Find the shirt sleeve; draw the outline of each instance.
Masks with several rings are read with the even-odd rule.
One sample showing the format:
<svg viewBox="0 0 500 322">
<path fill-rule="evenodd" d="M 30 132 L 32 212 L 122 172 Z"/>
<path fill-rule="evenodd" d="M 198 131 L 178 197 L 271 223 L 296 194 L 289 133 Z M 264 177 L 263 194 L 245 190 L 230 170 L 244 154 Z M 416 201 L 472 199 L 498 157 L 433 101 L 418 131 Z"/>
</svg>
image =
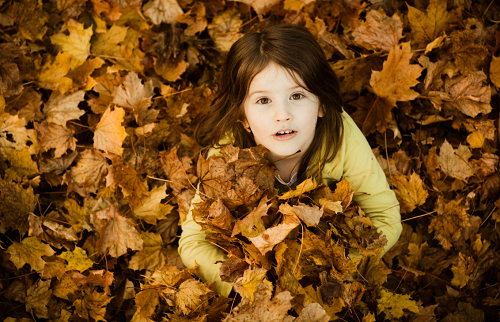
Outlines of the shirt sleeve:
<svg viewBox="0 0 500 322">
<path fill-rule="evenodd" d="M 344 124 L 344 134 L 343 143 L 339 152 L 338 164 L 342 169 L 342 176 L 352 185 L 352 189 L 355 193 L 353 199 L 370 219 L 375 227 L 386 236 L 388 242 L 384 249 L 384 253 L 388 251 L 398 240 L 402 230 L 400 211 L 400 206 L 395 194 L 390 188 L 386 177 L 364 135 L 349 115 L 343 112 Z"/>
<path fill-rule="evenodd" d="M 220 278 L 219 271 L 221 263 L 216 264 L 217 261 L 224 261 L 229 259 L 223 251 L 206 240 L 206 232 L 202 230 L 201 226 L 194 221 L 192 214 L 193 204 L 202 201 L 198 189 L 192 201 L 186 220 L 182 224 L 182 231 L 179 243 L 178 251 L 183 262 L 186 267 L 191 268 L 198 265 L 195 274 L 202 280 L 210 283 L 215 282 L 216 292 L 227 297 L 231 291 L 232 287 L 230 283 L 223 282 Z"/>
</svg>

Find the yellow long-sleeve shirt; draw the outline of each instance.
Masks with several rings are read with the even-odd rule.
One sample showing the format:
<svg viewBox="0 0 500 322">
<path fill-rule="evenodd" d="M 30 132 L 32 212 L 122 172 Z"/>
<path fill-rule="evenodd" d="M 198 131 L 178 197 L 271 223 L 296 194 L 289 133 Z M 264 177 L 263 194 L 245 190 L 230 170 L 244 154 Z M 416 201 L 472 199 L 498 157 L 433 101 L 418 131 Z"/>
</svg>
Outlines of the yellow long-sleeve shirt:
<svg viewBox="0 0 500 322">
<path fill-rule="evenodd" d="M 374 226 L 385 235 L 388 241 L 384 251 L 388 250 L 397 242 L 402 230 L 399 204 L 394 193 L 389 187 L 384 173 L 377 161 L 365 137 L 349 115 L 343 112 L 344 134 L 340 149 L 332 162 L 325 164 L 322 174 L 322 181 L 326 184 L 339 181 L 344 177 L 352 186 L 352 190 L 356 192 L 353 199 L 371 220 Z M 231 284 L 220 281 L 219 272 L 220 264 L 214 262 L 227 260 L 227 256 L 222 250 L 208 242 L 205 238 L 206 234 L 193 219 L 191 209 L 182 225 L 182 231 L 178 251 L 186 267 L 192 267 L 198 264 L 198 268 L 195 273 L 204 281 L 215 282 L 217 292 L 226 296 L 231 292 Z M 197 194 L 192 200 L 192 204 L 202 201 Z M 216 154 L 218 150 L 213 149 L 210 154 Z"/>
</svg>

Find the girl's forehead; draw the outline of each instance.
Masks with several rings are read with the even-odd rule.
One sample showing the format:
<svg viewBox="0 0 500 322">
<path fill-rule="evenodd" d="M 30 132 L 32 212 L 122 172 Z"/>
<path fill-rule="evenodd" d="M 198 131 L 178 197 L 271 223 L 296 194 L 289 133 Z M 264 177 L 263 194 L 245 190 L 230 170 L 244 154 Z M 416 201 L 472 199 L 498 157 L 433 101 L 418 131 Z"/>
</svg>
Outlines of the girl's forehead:
<svg viewBox="0 0 500 322">
<path fill-rule="evenodd" d="M 298 74 L 293 71 L 275 63 L 269 63 L 265 68 L 255 75 L 250 84 L 250 88 L 258 86 L 267 86 L 271 83 L 275 81 L 285 82 L 289 84 L 294 83 L 292 84 L 304 87 L 303 80 Z"/>
</svg>

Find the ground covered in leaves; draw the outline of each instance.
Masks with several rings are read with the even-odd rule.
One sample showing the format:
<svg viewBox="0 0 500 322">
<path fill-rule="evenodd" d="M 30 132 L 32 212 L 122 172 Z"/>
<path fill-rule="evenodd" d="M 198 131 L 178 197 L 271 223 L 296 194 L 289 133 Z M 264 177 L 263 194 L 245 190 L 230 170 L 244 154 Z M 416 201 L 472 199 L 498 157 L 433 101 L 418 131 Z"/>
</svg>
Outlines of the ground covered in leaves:
<svg viewBox="0 0 500 322">
<path fill-rule="evenodd" d="M 249 0 L 233 1 L 211 0 L 0 0 L 0 320 L 5 321 L 297 321 L 491 321 L 500 319 L 499 277 L 500 187 L 498 142 L 500 67 L 500 5 L 495 0 L 330 0 Z M 399 242 L 380 260 L 377 255 L 385 241 L 351 200 L 353 193 L 345 180 L 332 187 L 318 186 L 309 179 L 292 192 L 275 192 L 271 168 L 262 149 L 241 150 L 229 146 L 220 158 L 199 159 L 200 148 L 192 138 L 193 121 L 213 100 L 220 65 L 230 45 L 245 33 L 269 23 L 282 21 L 306 26 L 317 38 L 342 82 L 345 107 L 365 133 L 400 202 L 404 229 Z M 201 282 L 183 266 L 176 251 L 180 222 L 184 219 L 198 181 L 205 201 L 196 206 L 195 215 L 211 233 L 208 238 L 231 255 L 220 271 L 223 279 L 233 284 L 234 294 L 229 299 L 215 294 L 213 285 Z"/>
</svg>

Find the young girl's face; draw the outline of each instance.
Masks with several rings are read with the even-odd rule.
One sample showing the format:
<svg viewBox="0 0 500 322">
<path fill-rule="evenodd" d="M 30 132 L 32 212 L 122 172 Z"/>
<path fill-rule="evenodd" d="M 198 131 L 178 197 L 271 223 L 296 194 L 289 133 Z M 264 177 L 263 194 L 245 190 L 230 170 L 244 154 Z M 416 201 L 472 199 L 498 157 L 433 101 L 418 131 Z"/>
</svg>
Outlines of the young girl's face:
<svg viewBox="0 0 500 322">
<path fill-rule="evenodd" d="M 255 76 L 250 85 L 249 91 L 244 103 L 244 110 L 246 118 L 244 124 L 250 128 L 257 144 L 261 144 L 270 150 L 270 161 L 274 162 L 291 155 L 301 155 L 307 150 L 313 140 L 318 117 L 322 117 L 323 113 L 320 108 L 318 99 L 315 95 L 301 87 L 284 68 L 272 63 Z M 303 82 L 297 75 L 297 81 Z M 298 150 L 303 153 L 297 154 Z"/>
</svg>

